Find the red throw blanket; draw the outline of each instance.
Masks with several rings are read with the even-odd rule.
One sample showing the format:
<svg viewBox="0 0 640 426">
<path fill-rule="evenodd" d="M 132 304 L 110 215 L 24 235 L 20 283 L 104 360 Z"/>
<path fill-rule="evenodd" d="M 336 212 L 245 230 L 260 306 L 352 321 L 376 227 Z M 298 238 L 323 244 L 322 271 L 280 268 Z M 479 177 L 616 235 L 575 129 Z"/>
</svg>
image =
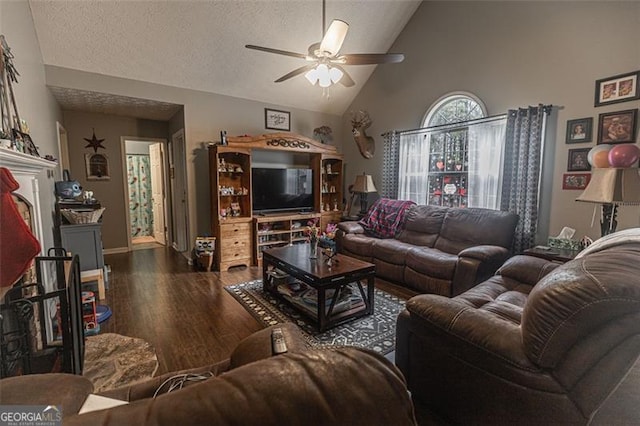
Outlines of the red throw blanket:
<svg viewBox="0 0 640 426">
<path fill-rule="evenodd" d="M 8 169 L 0 167 L 0 287 L 5 287 L 13 284 L 26 272 L 35 256 L 40 252 L 40 245 L 19 213 L 11 195 L 19 186 Z"/>
<path fill-rule="evenodd" d="M 393 238 L 401 230 L 404 223 L 405 215 L 408 208 L 416 204 L 412 201 L 400 200 L 381 198 L 374 203 L 363 218 L 359 222 L 369 235 L 380 238 Z"/>
</svg>

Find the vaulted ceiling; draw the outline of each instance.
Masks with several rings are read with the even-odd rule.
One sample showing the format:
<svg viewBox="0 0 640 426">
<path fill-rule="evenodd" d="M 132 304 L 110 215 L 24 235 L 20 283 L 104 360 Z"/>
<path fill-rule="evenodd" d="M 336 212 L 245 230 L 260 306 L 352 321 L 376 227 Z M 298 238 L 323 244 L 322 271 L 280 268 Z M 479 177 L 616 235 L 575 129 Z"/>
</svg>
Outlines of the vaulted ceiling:
<svg viewBox="0 0 640 426">
<path fill-rule="evenodd" d="M 331 86 L 328 99 L 319 87 L 311 86 L 302 75 L 281 83 L 273 83 L 277 78 L 305 64 L 302 59 L 249 50 L 243 46 L 250 44 L 306 53 L 309 45 L 320 41 L 322 34 L 322 0 L 297 0 L 275 1 L 260 0 L 170 1 L 105 1 L 31 0 L 30 4 L 44 62 L 48 65 L 249 99 L 267 103 L 335 114 L 343 114 L 375 69 L 374 65 L 345 67 L 356 82 L 355 87 Z M 421 2 L 410 0 L 329 0 L 326 5 L 326 25 L 336 18 L 349 22 L 350 28 L 342 49 L 342 53 L 386 53 Z M 102 111 L 108 111 L 111 97 L 90 92 L 76 93 L 66 88 L 56 88 L 53 93 L 65 109 L 79 109 L 95 100 Z M 127 99 L 113 97 L 122 109 Z M 165 113 L 168 105 L 158 105 Z M 154 108 L 152 102 L 145 107 Z"/>
</svg>

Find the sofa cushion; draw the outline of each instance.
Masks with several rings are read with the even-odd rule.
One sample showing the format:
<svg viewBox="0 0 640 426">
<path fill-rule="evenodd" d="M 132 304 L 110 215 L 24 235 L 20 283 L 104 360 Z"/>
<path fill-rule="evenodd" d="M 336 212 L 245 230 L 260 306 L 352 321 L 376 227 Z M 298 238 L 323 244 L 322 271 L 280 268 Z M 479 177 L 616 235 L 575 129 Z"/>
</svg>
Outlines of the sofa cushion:
<svg viewBox="0 0 640 426">
<path fill-rule="evenodd" d="M 375 242 L 379 240 L 374 237 L 371 237 L 364 234 L 345 234 L 341 239 L 342 250 L 350 254 L 354 254 L 365 259 L 371 259 L 373 255 Z"/>
<path fill-rule="evenodd" d="M 435 243 L 434 247 L 447 253 L 456 254 L 469 247 L 479 245 L 495 245 L 510 249 L 516 224 L 519 217 L 513 213 L 487 209 L 475 208 L 453 208 L 448 210 L 444 218 L 440 234 Z"/>
<path fill-rule="evenodd" d="M 418 206 L 416 205 L 408 209 L 405 218 L 404 228 L 398 234 L 397 239 L 404 242 L 418 246 L 433 247 L 440 231 L 448 208 L 444 207 L 423 205 Z"/>
<path fill-rule="evenodd" d="M 404 265 L 407 253 L 416 246 L 394 239 L 376 240 L 373 250 L 373 257 L 376 259 L 381 259 L 388 263 L 399 265 Z"/>
<path fill-rule="evenodd" d="M 401 200 L 396 200 L 384 198 L 378 199 L 359 223 L 360 223 L 368 234 L 380 238 L 394 238 L 403 225 L 406 211 L 409 207 L 415 204 L 413 201 Z"/>
<path fill-rule="evenodd" d="M 452 280 L 458 260 L 458 256 L 443 252 L 439 250 L 426 247 L 414 247 L 407 253 L 405 264 L 415 271 L 434 277 L 443 279 Z"/>
</svg>

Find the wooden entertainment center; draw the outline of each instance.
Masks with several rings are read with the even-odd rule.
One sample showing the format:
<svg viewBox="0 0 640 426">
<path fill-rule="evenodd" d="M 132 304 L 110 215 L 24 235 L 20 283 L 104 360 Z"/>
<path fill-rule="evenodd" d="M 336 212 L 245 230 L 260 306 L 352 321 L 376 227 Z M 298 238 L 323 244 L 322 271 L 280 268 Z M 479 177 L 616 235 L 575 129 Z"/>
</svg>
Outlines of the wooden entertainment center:
<svg viewBox="0 0 640 426">
<path fill-rule="evenodd" d="M 270 247 L 282 246 L 305 241 L 304 231 L 309 220 L 319 220 L 321 229 L 325 230 L 327 223 L 339 223 L 344 207 L 343 157 L 334 146 L 324 144 L 309 138 L 291 133 L 274 133 L 258 136 L 227 137 L 227 145 L 213 145 L 209 147 L 209 158 L 211 197 L 212 233 L 217 239 L 215 258 L 215 267 L 222 272 L 234 266 L 261 264 L 263 250 Z M 306 154 L 309 160 L 304 165 L 313 171 L 313 210 L 304 212 L 290 211 L 274 213 L 253 213 L 252 158 L 258 151 L 279 152 L 294 155 Z"/>
</svg>

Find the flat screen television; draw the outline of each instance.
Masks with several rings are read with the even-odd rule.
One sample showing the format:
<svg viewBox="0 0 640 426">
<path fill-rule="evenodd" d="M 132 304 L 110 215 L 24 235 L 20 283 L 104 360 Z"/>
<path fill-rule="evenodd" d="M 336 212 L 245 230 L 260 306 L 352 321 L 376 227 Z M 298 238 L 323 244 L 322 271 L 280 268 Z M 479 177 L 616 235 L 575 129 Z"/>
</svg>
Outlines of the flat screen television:
<svg viewBox="0 0 640 426">
<path fill-rule="evenodd" d="M 257 167 L 252 168 L 253 208 L 254 213 L 259 213 L 285 211 L 312 211 L 314 207 L 313 180 L 313 173 L 312 169 L 296 168 L 266 168 Z"/>
</svg>

